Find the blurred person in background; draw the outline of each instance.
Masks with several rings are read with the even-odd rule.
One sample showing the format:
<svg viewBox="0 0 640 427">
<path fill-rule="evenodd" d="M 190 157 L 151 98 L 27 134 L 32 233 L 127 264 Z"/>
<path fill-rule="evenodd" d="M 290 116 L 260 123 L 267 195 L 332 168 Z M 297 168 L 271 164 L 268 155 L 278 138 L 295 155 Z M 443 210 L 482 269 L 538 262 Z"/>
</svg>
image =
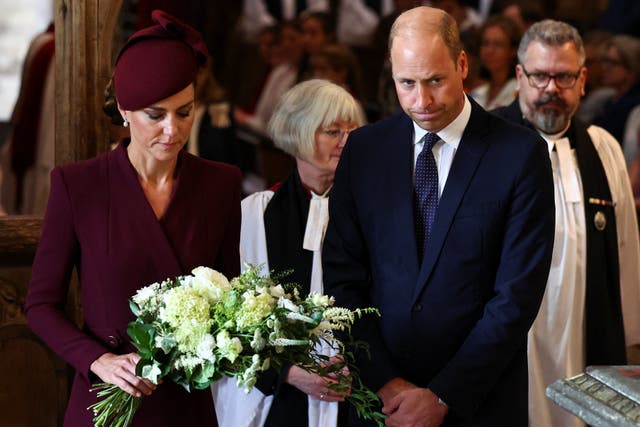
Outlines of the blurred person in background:
<svg viewBox="0 0 640 427">
<path fill-rule="evenodd" d="M 362 100 L 362 72 L 355 56 L 348 46 L 340 44 L 332 44 L 323 47 L 321 50 L 312 55 L 310 62 L 311 66 L 311 73 L 313 78 L 326 79 L 331 81 L 346 89 L 350 93 L 358 100 Z"/>
<path fill-rule="evenodd" d="M 521 33 L 523 33 L 534 23 L 544 19 L 545 15 L 543 7 L 540 3 L 524 0 L 509 0 L 501 3 L 502 10 L 499 12 L 504 16 L 511 19 L 519 28 Z"/>
<path fill-rule="evenodd" d="M 304 15 L 301 19 L 301 26 L 304 51 L 298 77 L 298 81 L 306 80 L 312 77 L 312 73 L 310 61 L 311 57 L 322 50 L 325 46 L 336 43 L 335 24 L 331 15 L 325 12 L 312 12 Z"/>
<path fill-rule="evenodd" d="M 295 20 L 301 17 L 304 12 L 329 11 L 329 0 L 243 0 L 242 12 L 239 21 L 240 30 L 246 40 L 250 42 L 254 42 L 261 31 L 265 28 L 276 25 L 282 22 Z"/>
<path fill-rule="evenodd" d="M 517 62 L 517 49 L 521 34 L 515 23 L 510 19 L 500 15 L 496 15 L 489 18 L 480 31 L 480 38 L 479 57 L 481 64 L 480 76 L 484 77 L 488 82 L 471 91 L 470 96 L 486 109 L 492 109 L 508 105 L 515 99 L 517 82 L 515 78 L 515 66 Z"/>
<path fill-rule="evenodd" d="M 0 168 L 5 176 L 0 183 L 0 202 L 9 214 L 42 215 L 45 211 L 49 190 L 49 174 L 55 163 L 54 159 L 55 149 L 54 139 L 55 133 L 55 42 L 54 27 L 51 23 L 46 30 L 36 36 L 31 42 L 23 64 L 20 91 L 11 118 L 11 124 L 7 141 L 4 145 L 0 145 Z"/>
<path fill-rule="evenodd" d="M 269 60 L 271 68 L 257 101 L 255 110 L 252 114 L 239 107 L 234 109 L 234 119 L 240 125 L 245 126 L 260 135 L 266 136 L 266 126 L 280 96 L 296 83 L 303 54 L 303 41 L 299 23 L 295 21 L 286 21 L 275 26 L 274 33 L 274 43 L 270 50 Z"/>
<path fill-rule="evenodd" d="M 441 9 L 450 14 L 455 19 L 460 31 L 461 35 L 469 31 L 474 31 L 479 29 L 482 25 L 484 21 L 482 17 L 477 10 L 470 6 L 463 0 L 432 0 L 430 6 Z"/>
<path fill-rule="evenodd" d="M 640 39 L 626 35 L 615 35 L 606 42 L 606 54 L 601 58 L 603 74 L 603 85 L 610 87 L 615 90 L 615 94 L 604 106 L 603 113 L 594 119 L 594 123 L 609 131 L 620 143 L 624 143 L 624 135 L 626 123 L 632 109 L 640 104 Z M 637 145 L 624 145 L 623 150 L 628 164 L 632 161 L 637 150 Z"/>
<path fill-rule="evenodd" d="M 226 97 L 226 93 L 213 76 L 212 62 L 209 61 L 208 66 L 200 69 L 197 76 L 195 102 L 194 121 L 187 146 L 188 152 L 206 159 L 232 164 L 237 166 L 239 162 L 238 146 L 235 135 L 235 125 L 233 121 L 231 104 Z"/>
<path fill-rule="evenodd" d="M 603 85 L 603 65 L 602 60 L 606 55 L 608 41 L 612 36 L 612 34 L 601 30 L 592 30 L 584 35 L 583 39 L 585 54 L 585 66 L 587 69 L 587 79 L 585 83 L 585 94 L 576 113 L 576 117 L 588 124 L 591 124 L 595 118 L 603 114 L 605 105 L 615 96 L 616 91 L 611 87 Z"/>
</svg>

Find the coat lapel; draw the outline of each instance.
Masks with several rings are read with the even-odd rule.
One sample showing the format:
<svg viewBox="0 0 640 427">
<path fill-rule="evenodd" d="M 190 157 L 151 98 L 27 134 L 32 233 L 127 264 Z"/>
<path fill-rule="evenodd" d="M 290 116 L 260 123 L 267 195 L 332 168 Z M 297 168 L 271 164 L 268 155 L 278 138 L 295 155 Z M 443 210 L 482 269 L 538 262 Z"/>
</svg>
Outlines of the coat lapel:
<svg viewBox="0 0 640 427">
<path fill-rule="evenodd" d="M 115 166 L 118 170 L 110 176 L 110 206 L 128 206 L 130 209 L 110 209 L 109 222 L 109 247 L 111 252 L 116 250 L 125 253 L 136 253 L 143 269 L 148 270 L 147 274 L 155 276 L 155 280 L 161 280 L 184 273 L 179 259 L 174 252 L 160 222 L 156 217 L 138 181 L 135 171 L 129 162 L 125 146 L 121 144 L 113 153 Z M 127 251 L 122 251 L 122 246 L 130 242 L 133 252 Z M 139 245 L 142 240 L 145 245 Z"/>
<path fill-rule="evenodd" d="M 472 101 L 472 113 L 457 150 L 440 199 L 431 237 L 427 244 L 417 280 L 414 296 L 414 302 L 420 297 L 428 281 L 434 267 L 441 253 L 442 248 L 456 213 L 471 181 L 475 174 L 481 159 L 489 146 L 483 138 L 487 131 L 486 112 Z M 415 236 L 413 240 L 415 245 Z"/>
</svg>

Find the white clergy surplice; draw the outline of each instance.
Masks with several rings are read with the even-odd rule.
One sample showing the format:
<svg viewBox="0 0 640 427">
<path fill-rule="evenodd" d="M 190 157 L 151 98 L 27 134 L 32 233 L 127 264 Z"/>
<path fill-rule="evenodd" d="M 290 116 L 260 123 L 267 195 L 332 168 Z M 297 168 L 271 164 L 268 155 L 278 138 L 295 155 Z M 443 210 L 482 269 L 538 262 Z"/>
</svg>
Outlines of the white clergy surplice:
<svg viewBox="0 0 640 427">
<path fill-rule="evenodd" d="M 266 421 L 273 399 L 272 395 L 266 396 L 255 387 L 248 393 L 237 387 L 235 378 L 225 377 L 212 385 L 212 390 L 219 427 L 262 427 Z M 264 212 L 274 194 L 274 191 L 267 190 L 250 195 L 242 201 L 242 219 L 240 243 L 240 253 L 241 263 L 247 262 L 256 265 L 263 265 L 262 274 L 269 274 L 267 246 L 265 233 Z M 312 293 L 323 293 L 321 256 L 324 237 L 328 221 L 328 192 L 323 195 L 317 195 L 312 192 L 303 245 L 304 248 L 313 252 L 313 263 L 310 287 Z M 335 427 L 337 423 L 338 404 L 334 402 L 324 402 L 308 396 L 308 413 L 309 425 L 300 427 Z M 337 353 L 326 345 L 320 350 L 324 355 L 332 356 Z"/>
<path fill-rule="evenodd" d="M 585 315 L 587 239 L 586 220 L 593 220 L 585 217 L 583 189 L 575 153 L 566 138 L 559 139 L 552 136 L 542 135 L 548 143 L 552 167 L 555 192 L 556 228 L 552 262 L 544 298 L 537 317 L 528 335 L 529 389 L 529 426 L 534 427 L 563 427 L 584 426 L 583 422 L 551 401 L 545 394 L 546 387 L 557 380 L 576 375 L 585 370 Z M 623 155 L 617 141 L 603 129 L 591 125 L 588 131 L 604 168 L 615 208 L 619 256 L 621 299 L 627 346 L 640 342 L 640 266 L 640 252 L 636 214 Z"/>
</svg>

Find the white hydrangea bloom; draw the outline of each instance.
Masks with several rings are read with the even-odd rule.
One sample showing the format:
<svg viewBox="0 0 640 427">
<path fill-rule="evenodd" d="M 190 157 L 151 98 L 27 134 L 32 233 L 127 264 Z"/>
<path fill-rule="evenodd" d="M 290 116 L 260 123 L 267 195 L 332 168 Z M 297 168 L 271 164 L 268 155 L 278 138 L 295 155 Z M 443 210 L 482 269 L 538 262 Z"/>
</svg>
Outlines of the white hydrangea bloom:
<svg viewBox="0 0 640 427">
<path fill-rule="evenodd" d="M 164 305 L 161 309 L 159 315 L 160 320 L 169 324 L 174 330 L 174 336 L 178 344 L 178 348 L 182 351 L 195 353 L 198 345 L 206 333 L 208 333 L 212 323 L 209 313 L 210 307 L 208 300 L 198 292 L 192 288 L 185 286 L 182 286 L 171 289 L 163 295 Z"/>
<path fill-rule="evenodd" d="M 210 361 L 211 363 L 215 363 L 216 358 L 214 352 L 215 346 L 216 348 L 216 343 L 214 337 L 210 334 L 205 334 L 198 344 L 196 354 L 202 359 Z"/>
<path fill-rule="evenodd" d="M 198 357 L 188 354 L 184 354 L 177 358 L 174 364 L 174 367 L 179 370 L 182 369 L 187 369 L 192 370 L 199 366 L 203 364 L 203 360 Z"/>
<path fill-rule="evenodd" d="M 216 335 L 216 340 L 220 357 L 227 359 L 233 363 L 236 359 L 243 349 L 242 345 L 240 341 L 237 337 L 230 338 L 228 331 L 224 330 Z"/>
<path fill-rule="evenodd" d="M 242 296 L 243 301 L 240 309 L 237 314 L 236 324 L 239 329 L 251 328 L 261 322 L 270 312 L 275 305 L 275 299 L 268 293 L 260 293 L 256 294 L 250 290 L 245 292 Z"/>
</svg>

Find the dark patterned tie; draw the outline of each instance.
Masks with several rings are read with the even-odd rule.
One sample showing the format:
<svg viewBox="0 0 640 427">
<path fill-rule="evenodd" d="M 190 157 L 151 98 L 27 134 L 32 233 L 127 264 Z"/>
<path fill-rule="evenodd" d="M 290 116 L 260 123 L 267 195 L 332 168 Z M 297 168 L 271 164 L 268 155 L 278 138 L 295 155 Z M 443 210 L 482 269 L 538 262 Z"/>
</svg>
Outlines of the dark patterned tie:
<svg viewBox="0 0 640 427">
<path fill-rule="evenodd" d="M 416 163 L 414 177 L 414 215 L 416 234 L 416 238 L 418 253 L 418 258 L 421 263 L 426 243 L 430 237 L 432 225 L 435 218 L 438 205 L 438 174 L 437 167 L 432 150 L 434 144 L 440 140 L 436 133 L 427 133 L 424 137 L 424 145 L 422 150 L 418 156 Z"/>
</svg>

